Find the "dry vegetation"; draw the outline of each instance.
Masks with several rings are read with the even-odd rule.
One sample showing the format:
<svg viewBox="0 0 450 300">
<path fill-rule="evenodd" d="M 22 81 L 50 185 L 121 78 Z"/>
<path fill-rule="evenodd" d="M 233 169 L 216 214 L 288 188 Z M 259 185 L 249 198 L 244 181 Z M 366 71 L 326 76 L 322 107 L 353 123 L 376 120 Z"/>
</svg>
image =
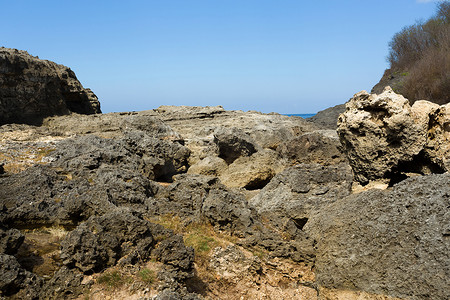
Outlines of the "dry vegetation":
<svg viewBox="0 0 450 300">
<path fill-rule="evenodd" d="M 436 15 L 424 22 L 419 22 L 415 24 L 404 28 L 394 36 L 390 44 L 390 52 L 388 58 L 393 73 L 398 72 L 406 75 L 404 83 L 398 88 L 398 92 L 400 92 L 412 102 L 422 99 L 431 100 L 439 104 L 450 102 L 450 1 L 443 1 L 438 5 Z"/>
</svg>

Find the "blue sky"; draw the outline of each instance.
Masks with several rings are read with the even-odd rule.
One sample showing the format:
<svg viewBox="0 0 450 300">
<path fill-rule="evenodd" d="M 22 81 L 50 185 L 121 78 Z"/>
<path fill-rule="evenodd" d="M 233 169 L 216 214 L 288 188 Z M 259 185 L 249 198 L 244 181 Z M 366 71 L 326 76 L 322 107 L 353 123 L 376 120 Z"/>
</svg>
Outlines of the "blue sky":
<svg viewBox="0 0 450 300">
<path fill-rule="evenodd" d="M 92 89 L 100 99 L 103 112 L 143 110 L 156 108 L 161 105 L 222 105 L 227 109 L 257 110 L 264 112 L 295 113 L 312 113 L 346 101 L 355 93 L 363 89 L 370 90 L 378 81 L 387 65 L 388 43 L 393 35 L 405 26 L 430 17 L 435 11 L 435 1 L 417 0 L 345 0 L 341 1 L 261 0 L 183 0 L 111 1 L 52 1 L 0 0 L 2 25 L 0 29 L 0 46 L 25 50 L 33 55 L 71 67 L 84 86 Z"/>
</svg>

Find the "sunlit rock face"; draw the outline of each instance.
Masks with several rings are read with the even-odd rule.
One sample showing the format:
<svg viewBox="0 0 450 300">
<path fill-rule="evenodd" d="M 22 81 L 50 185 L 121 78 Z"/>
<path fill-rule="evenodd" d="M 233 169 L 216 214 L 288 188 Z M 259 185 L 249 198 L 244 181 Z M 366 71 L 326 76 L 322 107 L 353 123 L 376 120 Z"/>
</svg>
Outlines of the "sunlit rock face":
<svg viewBox="0 0 450 300">
<path fill-rule="evenodd" d="M 356 94 L 346 105 L 346 111 L 339 116 L 337 132 L 354 172 L 356 180 L 364 184 L 371 180 L 375 180 L 384 178 L 397 181 L 401 178 L 406 178 L 408 173 L 418 173 L 422 174 L 441 173 L 449 170 L 450 148 L 450 104 L 440 106 L 424 100 L 415 102 L 412 107 L 406 98 L 394 92 L 388 86 L 380 95 L 368 93 L 364 91 Z"/>
<path fill-rule="evenodd" d="M 100 104 L 95 94 L 89 89 L 85 89 L 78 80 L 75 74 L 70 68 L 29 55 L 26 51 L 22 51 L 1 47 L 0 52 L 0 125 L 10 123 L 17 123 L 38 124 L 46 117 L 56 115 L 65 115 L 73 112 L 81 114 L 90 114 L 101 113 Z"/>
</svg>

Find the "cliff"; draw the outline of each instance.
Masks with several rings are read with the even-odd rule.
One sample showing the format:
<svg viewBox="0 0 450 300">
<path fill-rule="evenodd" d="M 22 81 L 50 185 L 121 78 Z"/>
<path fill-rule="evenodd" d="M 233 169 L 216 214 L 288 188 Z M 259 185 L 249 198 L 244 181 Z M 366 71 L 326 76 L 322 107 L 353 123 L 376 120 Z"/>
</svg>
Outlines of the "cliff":
<svg viewBox="0 0 450 300">
<path fill-rule="evenodd" d="M 69 68 L 46 60 L 42 60 L 30 55 L 25 51 L 1 47 L 0 52 L 0 124 L 17 123 L 39 124 L 46 117 L 56 115 L 64 115 L 72 113 L 87 114 L 101 113 L 98 99 L 92 91 L 83 87 L 76 77 L 74 72 Z"/>
</svg>

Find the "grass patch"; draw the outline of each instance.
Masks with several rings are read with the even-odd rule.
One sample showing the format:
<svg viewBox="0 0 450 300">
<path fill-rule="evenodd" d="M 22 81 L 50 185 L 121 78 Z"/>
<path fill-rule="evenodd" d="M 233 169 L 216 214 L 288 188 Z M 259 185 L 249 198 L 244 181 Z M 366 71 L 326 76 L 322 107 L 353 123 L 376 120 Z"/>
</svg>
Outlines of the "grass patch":
<svg viewBox="0 0 450 300">
<path fill-rule="evenodd" d="M 110 271 L 112 272 L 107 272 L 99 276 L 97 280 L 98 283 L 103 285 L 110 289 L 115 289 L 119 288 L 124 285 L 124 284 L 129 283 L 131 278 L 127 276 L 122 274 L 118 271 Z"/>
<path fill-rule="evenodd" d="M 210 250 L 215 247 L 219 245 L 219 244 L 213 237 L 209 236 L 207 236 L 199 232 L 194 232 L 187 235 L 184 240 L 187 247 L 188 246 L 193 247 L 196 253 L 200 254 L 201 253 L 209 253 Z"/>
<path fill-rule="evenodd" d="M 154 271 L 147 268 L 144 268 L 138 272 L 138 278 L 143 282 L 147 284 L 152 284 L 155 280 L 155 273 Z"/>
</svg>

